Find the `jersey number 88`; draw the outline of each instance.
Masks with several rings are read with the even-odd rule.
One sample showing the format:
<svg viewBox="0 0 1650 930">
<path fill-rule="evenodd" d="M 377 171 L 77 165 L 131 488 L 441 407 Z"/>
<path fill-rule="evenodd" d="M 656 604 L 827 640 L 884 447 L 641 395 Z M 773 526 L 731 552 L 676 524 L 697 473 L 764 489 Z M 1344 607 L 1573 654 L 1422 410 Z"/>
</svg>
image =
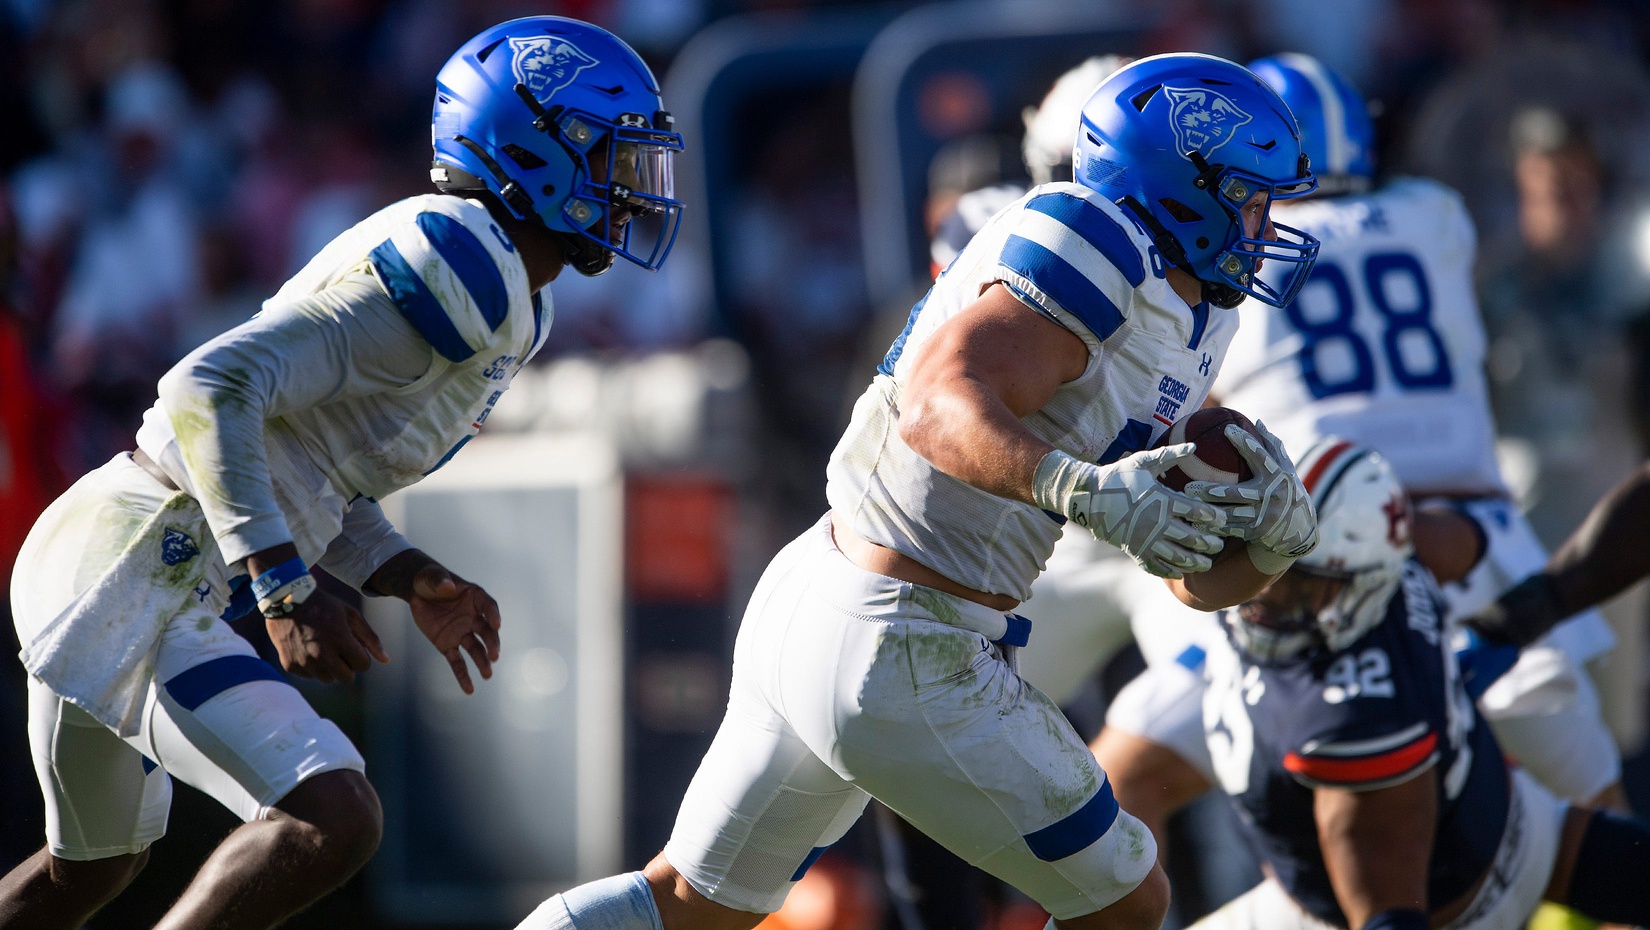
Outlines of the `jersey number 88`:
<svg viewBox="0 0 1650 930">
<path fill-rule="evenodd" d="M 1362 262 L 1361 289 L 1385 325 L 1379 344 L 1394 381 L 1404 390 L 1450 388 L 1454 377 L 1444 342 L 1433 326 L 1431 292 L 1420 262 L 1411 253 L 1392 252 L 1371 254 Z M 1304 341 L 1298 355 L 1303 380 L 1316 400 L 1350 392 L 1369 393 L 1376 388 L 1377 365 L 1371 346 L 1353 326 L 1357 305 L 1347 272 L 1332 262 L 1318 260 L 1305 290 L 1328 293 L 1332 299 L 1334 315 L 1322 320 L 1308 320 L 1298 297 L 1283 310 Z M 1395 306 L 1389 291 L 1395 278 L 1409 278 L 1414 293 L 1413 306 Z M 1322 366 L 1324 348 L 1340 344 L 1351 365 Z M 1405 345 L 1425 344 L 1426 351 L 1405 353 Z"/>
</svg>

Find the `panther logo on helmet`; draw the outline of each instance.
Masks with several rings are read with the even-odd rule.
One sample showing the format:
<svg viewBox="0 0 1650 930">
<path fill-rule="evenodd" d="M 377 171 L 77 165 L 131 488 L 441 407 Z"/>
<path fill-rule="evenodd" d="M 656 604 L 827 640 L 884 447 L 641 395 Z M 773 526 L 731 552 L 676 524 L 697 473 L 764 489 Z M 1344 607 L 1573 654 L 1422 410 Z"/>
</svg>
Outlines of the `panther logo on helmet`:
<svg viewBox="0 0 1650 930">
<path fill-rule="evenodd" d="M 526 86 L 536 99 L 542 103 L 546 102 L 556 93 L 571 84 L 581 71 L 599 64 L 599 60 L 587 54 L 571 43 L 554 36 L 535 36 L 531 37 L 513 37 L 509 40 L 513 53 L 513 72 L 518 81 Z"/>
<path fill-rule="evenodd" d="M 1187 157 L 1194 151 L 1206 158 L 1233 138 L 1238 129 L 1252 121 L 1253 117 L 1224 95 L 1208 89 L 1164 87 L 1171 104 L 1170 116 L 1180 154 Z"/>
</svg>

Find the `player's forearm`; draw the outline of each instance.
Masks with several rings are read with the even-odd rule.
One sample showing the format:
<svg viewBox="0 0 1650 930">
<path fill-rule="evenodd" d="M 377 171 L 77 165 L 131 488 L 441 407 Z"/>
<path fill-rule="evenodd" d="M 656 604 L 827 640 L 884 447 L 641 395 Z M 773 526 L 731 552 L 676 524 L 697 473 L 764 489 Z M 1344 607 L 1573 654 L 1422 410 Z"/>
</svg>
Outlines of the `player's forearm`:
<svg viewBox="0 0 1650 930">
<path fill-rule="evenodd" d="M 1189 574 L 1179 579 L 1166 579 L 1171 591 L 1182 603 L 1197 610 L 1212 611 L 1230 608 L 1253 598 L 1277 576 L 1257 569 L 1249 558 L 1246 544 L 1239 540 L 1228 539 L 1212 571 Z"/>
<path fill-rule="evenodd" d="M 1650 463 L 1646 464 L 1603 498 L 1542 571 L 1528 577 L 1467 622 L 1492 644 L 1527 647 L 1567 617 L 1611 598 L 1650 573 L 1650 559 L 1641 541 L 1642 529 L 1650 519 Z"/>
<path fill-rule="evenodd" d="M 938 390 L 922 391 L 913 402 L 902 397 L 899 426 L 901 440 L 943 472 L 989 493 L 1033 504 L 1033 478 L 1039 462 L 1055 447 L 1033 435 L 997 396 L 981 382 L 956 377 Z"/>
<path fill-rule="evenodd" d="M 1643 545 L 1644 528 L 1650 525 L 1650 463 L 1646 463 L 1607 494 L 1593 509 L 1583 523 L 1560 548 L 1544 571 L 1551 579 L 1557 602 L 1565 616 L 1610 599 L 1650 573 L 1650 549 Z"/>
</svg>

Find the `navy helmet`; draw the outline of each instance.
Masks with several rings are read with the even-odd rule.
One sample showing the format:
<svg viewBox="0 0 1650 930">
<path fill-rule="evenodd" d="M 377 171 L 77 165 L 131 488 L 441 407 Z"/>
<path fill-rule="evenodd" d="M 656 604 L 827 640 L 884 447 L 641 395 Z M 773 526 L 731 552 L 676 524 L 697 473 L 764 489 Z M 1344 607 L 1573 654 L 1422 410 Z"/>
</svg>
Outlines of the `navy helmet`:
<svg viewBox="0 0 1650 930">
<path fill-rule="evenodd" d="M 560 236 L 570 264 L 585 275 L 598 274 L 610 267 L 616 254 L 654 271 L 661 266 L 673 245 L 684 206 L 674 193 L 673 157 L 684 145 L 661 101 L 658 83 L 646 64 L 625 42 L 598 26 L 558 16 L 533 16 L 493 26 L 466 42 L 439 71 L 432 118 L 433 180 L 442 191 L 489 190 L 519 219 L 537 221 Z"/>
<path fill-rule="evenodd" d="M 1370 189 L 1374 173 L 1374 129 L 1364 97 L 1347 79 L 1308 54 L 1286 53 L 1255 60 L 1247 67 L 1281 95 L 1298 122 L 1303 146 L 1319 179 L 1321 194 L 1359 193 Z"/>
<path fill-rule="evenodd" d="M 1242 208 L 1258 193 L 1266 193 L 1267 214 L 1272 201 L 1304 195 L 1315 189 L 1316 181 L 1302 147 L 1297 124 L 1283 100 L 1254 74 L 1232 62 L 1208 55 L 1179 53 L 1147 57 L 1121 68 L 1102 83 L 1084 107 L 1077 134 L 1074 179 L 1131 211 L 1152 237 L 1164 259 L 1204 282 L 1204 296 L 1218 305 L 1232 308 L 1247 295 L 1277 307 L 1289 303 L 1305 282 L 1318 252 L 1318 240 L 1302 231 L 1271 222 L 1263 213 L 1258 236 L 1245 235 Z M 1256 273 L 1262 260 L 1283 266 L 1263 282 Z"/>
</svg>

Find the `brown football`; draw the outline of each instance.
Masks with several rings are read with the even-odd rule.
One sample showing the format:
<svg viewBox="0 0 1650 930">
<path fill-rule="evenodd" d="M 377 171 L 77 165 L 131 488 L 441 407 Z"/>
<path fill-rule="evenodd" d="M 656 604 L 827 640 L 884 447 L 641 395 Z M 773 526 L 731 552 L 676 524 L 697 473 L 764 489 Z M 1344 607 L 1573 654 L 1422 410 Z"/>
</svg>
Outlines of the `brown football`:
<svg viewBox="0 0 1650 930">
<path fill-rule="evenodd" d="M 1183 460 L 1160 476 L 1159 481 L 1178 492 L 1192 481 L 1206 481 L 1220 483 L 1235 483 L 1253 478 L 1253 472 L 1225 434 L 1226 425 L 1235 423 L 1253 435 L 1260 436 L 1252 422 L 1240 412 L 1224 407 L 1202 408 L 1179 420 L 1165 433 L 1158 446 L 1174 445 L 1189 442 L 1197 445 L 1195 457 Z"/>
</svg>

